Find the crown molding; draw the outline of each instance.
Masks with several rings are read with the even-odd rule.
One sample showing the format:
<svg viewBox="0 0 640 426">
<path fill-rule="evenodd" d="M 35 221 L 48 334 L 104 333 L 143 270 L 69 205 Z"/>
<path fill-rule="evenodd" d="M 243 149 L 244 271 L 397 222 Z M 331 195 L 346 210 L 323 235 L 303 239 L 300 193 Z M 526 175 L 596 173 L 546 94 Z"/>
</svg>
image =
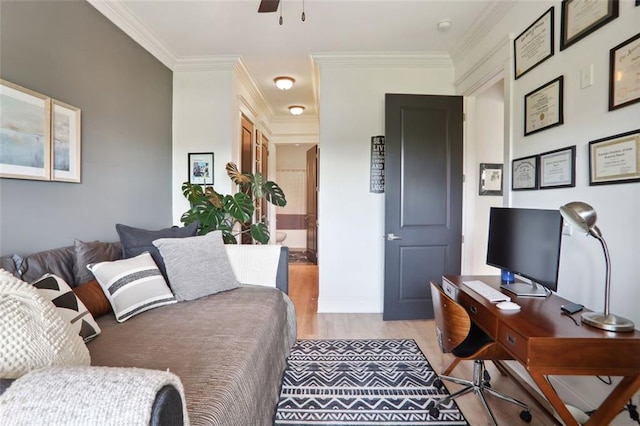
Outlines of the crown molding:
<svg viewBox="0 0 640 426">
<path fill-rule="evenodd" d="M 474 25 L 467 31 L 461 41 L 452 51 L 451 57 L 453 58 L 453 63 L 458 62 L 458 59 L 466 56 L 477 47 L 484 38 L 505 16 L 515 5 L 517 1 L 494 0 L 483 12 L 480 17 L 476 20 Z"/>
<path fill-rule="evenodd" d="M 213 56 L 195 56 L 178 58 L 174 64 L 173 71 L 202 71 L 219 70 L 234 71 L 241 56 L 233 55 L 215 55 Z"/>
<path fill-rule="evenodd" d="M 263 111 L 268 119 L 271 119 L 274 115 L 273 107 L 268 103 L 264 94 L 257 84 L 256 80 L 247 67 L 242 57 L 238 57 L 237 61 L 235 62 L 234 75 L 243 87 L 248 91 L 249 95 L 257 105 L 259 109 Z"/>
<path fill-rule="evenodd" d="M 399 52 L 395 53 L 387 52 L 336 52 L 334 53 L 315 53 L 311 54 L 312 59 L 319 68 L 355 68 L 366 67 L 389 68 L 453 68 L 453 63 L 451 58 L 447 52 Z"/>
<path fill-rule="evenodd" d="M 176 63 L 176 55 L 150 30 L 121 2 L 117 0 L 87 0 L 91 5 L 101 13 L 109 20 L 162 63 L 173 71 Z"/>
<path fill-rule="evenodd" d="M 454 81 L 454 86 L 459 89 L 469 78 L 488 64 L 493 64 L 493 69 L 479 81 L 474 82 L 472 86 L 464 90 L 464 93 L 458 93 L 461 94 L 468 95 L 486 83 L 485 80 L 490 78 L 497 72 L 502 70 L 505 62 L 509 60 L 509 56 L 510 52 L 509 47 L 513 39 L 513 35 L 509 33 L 508 37 L 500 39 L 493 47 L 484 54 L 481 60 L 477 62 L 461 76 Z M 505 53 L 504 55 L 500 56 L 501 51 Z"/>
</svg>

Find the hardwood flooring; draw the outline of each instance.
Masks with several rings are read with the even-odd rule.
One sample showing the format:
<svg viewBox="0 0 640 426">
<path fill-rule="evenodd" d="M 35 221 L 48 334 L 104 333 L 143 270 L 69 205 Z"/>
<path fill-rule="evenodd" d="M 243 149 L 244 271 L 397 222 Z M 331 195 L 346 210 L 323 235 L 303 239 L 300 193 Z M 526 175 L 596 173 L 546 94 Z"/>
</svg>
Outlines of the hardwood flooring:
<svg viewBox="0 0 640 426">
<path fill-rule="evenodd" d="M 407 338 L 415 340 L 434 369 L 440 373 L 454 360 L 452 355 L 442 353 L 438 346 L 435 331 L 434 320 L 400 321 L 383 321 L 381 314 L 317 314 L 318 288 L 318 267 L 314 265 L 289 264 L 289 294 L 297 309 L 298 339 L 391 338 Z M 545 413 L 529 395 L 522 391 L 509 376 L 502 376 L 493 363 L 487 363 L 487 368 L 491 374 L 493 387 L 530 405 L 533 418 L 531 425 L 554 425 L 559 424 Z M 490 425 L 491 421 L 477 395 L 470 393 L 455 400 L 471 425 Z M 499 400 L 489 395 L 487 399 L 499 425 L 510 425 L 526 424 L 519 418 L 520 408 L 514 405 Z M 465 379 L 471 379 L 473 363 L 469 361 L 462 361 L 451 375 Z M 460 389 L 458 385 L 446 383 L 450 392 Z"/>
</svg>

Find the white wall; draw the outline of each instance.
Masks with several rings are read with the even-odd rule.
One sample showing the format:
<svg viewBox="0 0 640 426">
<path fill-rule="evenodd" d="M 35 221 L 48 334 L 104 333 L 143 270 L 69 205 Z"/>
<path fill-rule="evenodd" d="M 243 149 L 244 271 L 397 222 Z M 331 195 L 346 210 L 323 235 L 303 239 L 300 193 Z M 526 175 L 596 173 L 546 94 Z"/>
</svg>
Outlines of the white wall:
<svg viewBox="0 0 640 426">
<path fill-rule="evenodd" d="M 453 70 L 446 60 L 444 64 L 412 66 L 395 65 L 390 59 L 386 65 L 369 64 L 367 58 L 362 58 L 360 64 L 357 57 L 351 56 L 345 63 L 328 56 L 316 57 L 320 76 L 321 98 L 319 188 L 319 312 L 382 312 L 384 271 L 384 194 L 369 194 L 370 137 L 384 133 L 384 93 L 453 94 Z"/>
<path fill-rule="evenodd" d="M 559 52 L 560 6 L 559 2 L 518 2 L 485 34 L 463 50 L 464 54 L 454 55 L 457 92 L 463 93 L 487 80 L 498 70 L 504 70 L 507 80 L 505 87 L 505 133 L 507 141 L 504 160 L 505 168 L 513 159 L 573 145 L 577 147 L 576 188 L 510 192 L 506 196 L 512 206 L 556 209 L 567 202 L 578 200 L 591 203 L 598 213 L 598 224 L 608 243 L 612 261 L 611 311 L 634 320 L 637 329 L 640 325 L 640 311 L 636 308 L 640 297 L 640 265 L 637 246 L 640 239 L 640 222 L 636 216 L 640 206 L 640 184 L 636 183 L 590 187 L 588 183 L 588 141 L 640 128 L 640 103 L 608 113 L 608 84 L 609 50 L 637 33 L 640 20 L 640 8 L 631 0 L 620 0 L 620 17 L 563 51 Z M 565 298 L 581 303 L 594 310 L 602 310 L 604 302 L 604 261 L 601 247 L 595 239 L 575 234 L 569 237 L 563 237 L 558 293 Z M 551 6 L 555 6 L 555 55 L 516 81 L 512 76 L 511 40 Z M 560 75 L 564 75 L 564 125 L 523 137 L 523 96 Z M 612 389 L 595 378 L 577 377 L 553 378 L 554 385 L 563 400 L 585 410 L 594 409 Z M 592 65 L 594 69 L 594 85 L 580 90 L 580 70 Z M 629 415 L 621 414 L 614 424 L 627 424 Z"/>
</svg>

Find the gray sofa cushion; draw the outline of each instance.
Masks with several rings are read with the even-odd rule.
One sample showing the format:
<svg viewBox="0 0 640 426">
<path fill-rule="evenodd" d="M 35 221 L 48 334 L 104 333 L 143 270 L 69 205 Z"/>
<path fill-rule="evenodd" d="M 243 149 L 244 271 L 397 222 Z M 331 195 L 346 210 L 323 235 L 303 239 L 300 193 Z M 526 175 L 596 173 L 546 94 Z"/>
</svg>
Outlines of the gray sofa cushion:
<svg viewBox="0 0 640 426">
<path fill-rule="evenodd" d="M 29 283 L 34 282 L 47 273 L 51 273 L 60 277 L 72 287 L 76 287 L 73 270 L 75 261 L 75 251 L 73 246 L 64 247 L 32 254 L 24 257 L 22 263 L 19 267 L 21 274 L 21 279 Z"/>
<path fill-rule="evenodd" d="M 129 258 L 137 256 L 145 252 L 149 252 L 159 268 L 163 276 L 167 279 L 166 269 L 162 257 L 157 249 L 153 244 L 154 240 L 162 238 L 178 238 L 191 237 L 196 235 L 199 223 L 195 222 L 185 227 L 174 227 L 157 230 L 147 230 L 133 227 L 121 224 L 116 224 L 116 230 L 119 236 L 123 252 L 123 258 Z"/>
<path fill-rule="evenodd" d="M 19 276 L 19 275 L 18 271 L 14 262 L 13 256 L 3 256 L 1 257 L 0 258 L 0 269 L 3 269 L 8 272 L 15 276 Z"/>
<path fill-rule="evenodd" d="M 110 243 L 97 241 L 90 242 L 86 242 L 76 239 L 74 242 L 74 249 L 75 257 L 74 270 L 75 284 L 78 286 L 86 283 L 94 279 L 94 275 L 86 268 L 89 264 L 122 259 L 122 248 L 119 242 Z"/>
</svg>

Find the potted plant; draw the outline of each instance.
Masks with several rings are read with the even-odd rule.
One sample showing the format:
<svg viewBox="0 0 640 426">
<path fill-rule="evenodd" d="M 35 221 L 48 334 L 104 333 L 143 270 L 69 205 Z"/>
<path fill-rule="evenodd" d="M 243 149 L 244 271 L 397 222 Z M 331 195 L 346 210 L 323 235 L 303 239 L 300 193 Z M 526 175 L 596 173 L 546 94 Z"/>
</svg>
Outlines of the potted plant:
<svg viewBox="0 0 640 426">
<path fill-rule="evenodd" d="M 240 172 L 234 163 L 230 162 L 226 164 L 227 175 L 238 187 L 238 192 L 232 195 L 224 195 L 216 192 L 213 186 L 207 185 L 192 184 L 188 182 L 183 183 L 182 188 L 183 194 L 190 204 L 190 209 L 182 214 L 180 221 L 186 225 L 198 221 L 199 225 L 198 234 L 203 235 L 216 230 L 222 231 L 224 242 L 228 244 L 237 244 L 237 236 L 248 232 L 252 239 L 262 244 L 267 244 L 270 237 L 268 226 L 261 219 L 248 226 L 244 225 L 252 219 L 256 200 L 264 199 L 270 203 L 280 207 L 285 206 L 287 202 L 283 191 L 274 181 L 267 181 L 261 173 L 252 174 L 244 172 Z"/>
</svg>

